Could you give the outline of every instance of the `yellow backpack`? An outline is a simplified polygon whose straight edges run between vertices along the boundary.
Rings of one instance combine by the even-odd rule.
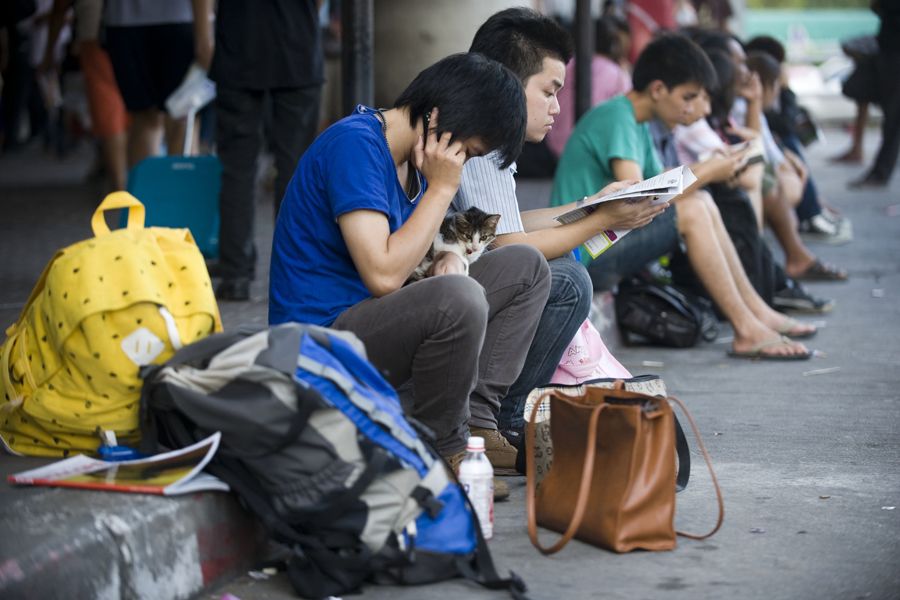
[[[144,228],[144,206],[125,191],[108,195],[94,212],[91,224],[95,237],[72,245],[56,253],[43,272],[17,322],[7,330],[0,365],[0,439],[15,453],[44,456],[66,456],[72,453],[95,453],[101,441],[100,430],[113,430],[122,444],[136,444],[139,440],[138,416],[141,385],[139,370],[142,365],[163,363],[179,348],[221,329],[220,316],[204,260],[188,229]],[[127,227],[110,232],[104,218],[105,210],[128,208]]]

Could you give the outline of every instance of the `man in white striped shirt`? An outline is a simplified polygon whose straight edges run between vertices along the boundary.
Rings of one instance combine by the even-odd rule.
[[[534,387],[548,382],[558,364],[563,352],[590,311],[593,288],[585,267],[571,257],[571,251],[603,229],[633,229],[645,225],[666,206],[650,207],[648,201],[639,203],[609,202],[587,217],[569,225],[560,225],[553,219],[569,207],[556,207],[520,212],[516,196],[515,165],[501,170],[495,157],[490,155],[466,161],[452,209],[459,211],[475,206],[489,213],[501,215],[495,245],[526,244],[538,248],[548,260],[551,268],[551,291],[522,372],[501,403],[499,422],[501,430],[520,432],[524,425],[522,414],[525,398]],[[527,8],[511,8],[492,15],[479,29],[470,48],[504,64],[520,78],[525,88],[528,118],[526,129],[526,142],[540,142],[551,129],[555,117],[560,111],[557,95],[565,80],[566,64],[572,56],[571,36],[552,19]],[[608,193],[633,182],[612,183],[599,193]],[[489,455],[492,440],[486,440]]]

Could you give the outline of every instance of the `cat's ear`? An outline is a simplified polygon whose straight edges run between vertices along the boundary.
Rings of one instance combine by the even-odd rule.
[[[485,221],[486,226],[492,230],[496,230],[498,223],[502,216],[498,214],[492,214],[488,215]]]

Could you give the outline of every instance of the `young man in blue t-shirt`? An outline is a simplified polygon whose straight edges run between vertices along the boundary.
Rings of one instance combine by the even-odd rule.
[[[552,198],[553,204],[561,204],[589,194],[615,180],[641,180],[658,174],[662,169],[648,127],[649,120],[658,119],[669,128],[686,121],[696,111],[701,92],[715,84],[715,74],[709,60],[698,46],[684,36],[669,34],[656,39],[645,48],[633,68],[633,90],[593,109],[581,118],[563,152],[556,172]],[[808,359],[812,355],[803,345],[785,337],[808,337],[815,333],[815,327],[802,324],[771,309],[756,292],[746,275],[712,198],[699,187],[724,175],[708,165],[702,165],[697,183],[673,201],[673,206],[644,227],[621,238],[609,249],[590,262],[588,269],[596,287],[609,288],[622,278],[636,273],[650,261],[674,250],[683,241],[689,261],[698,277],[733,327],[732,357],[778,360]],[[732,176],[738,164],[721,163],[726,178]]]
[[[416,399],[408,411],[436,433],[438,450],[454,464],[463,458],[468,434],[496,437],[499,402],[519,374],[549,291],[548,266],[540,252],[522,245],[490,251],[472,264],[467,277],[461,260],[451,252],[436,259],[435,276],[403,286],[429,248],[459,184],[461,170],[467,158],[495,151],[508,165],[521,149],[526,117],[522,85],[506,67],[477,54],[449,56],[421,73],[388,111],[362,107],[321,134],[300,161],[283,201],[274,236],[271,268],[269,322],[302,321],[353,331],[365,343],[370,359],[396,387],[411,380]],[[504,445],[495,449],[490,459],[498,469],[514,468],[516,450]]]

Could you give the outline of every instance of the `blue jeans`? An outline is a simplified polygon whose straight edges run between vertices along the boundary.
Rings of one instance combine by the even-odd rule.
[[[641,228],[632,231],[618,241],[610,248],[591,262],[588,269],[594,288],[599,291],[611,290],[622,279],[636,274],[650,262],[678,248],[680,241],[680,235],[677,227],[676,208],[672,206],[653,219],[651,223]]]
[[[500,429],[511,429],[521,431],[525,428],[522,413],[528,395],[534,388],[549,383],[563,353],[580,326],[589,315],[593,292],[591,281],[584,267],[569,256],[565,256],[549,261],[551,280],[549,297],[540,318],[538,327],[526,357],[522,371],[501,402],[499,424]]]

